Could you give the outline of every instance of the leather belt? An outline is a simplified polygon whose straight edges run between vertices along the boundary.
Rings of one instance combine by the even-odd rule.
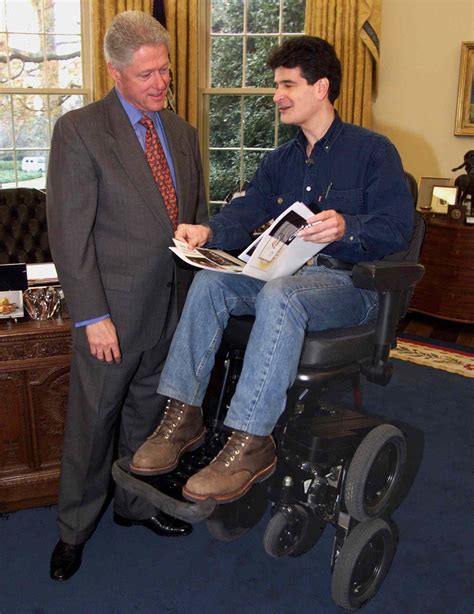
[[[348,263],[333,257],[323,254],[319,254],[316,258],[316,263],[327,268],[337,270],[352,271],[355,264]]]

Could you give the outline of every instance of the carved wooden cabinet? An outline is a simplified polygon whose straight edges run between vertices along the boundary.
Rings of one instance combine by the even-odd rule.
[[[426,222],[426,234],[421,254],[421,262],[425,267],[425,275],[417,285],[409,309],[441,318],[466,323],[474,323],[474,227],[465,225],[451,220],[446,216],[435,216],[431,214],[424,214]]]
[[[43,322],[0,322],[0,513],[28,507],[50,504],[56,501],[68,390],[71,347],[70,322],[56,319]]]

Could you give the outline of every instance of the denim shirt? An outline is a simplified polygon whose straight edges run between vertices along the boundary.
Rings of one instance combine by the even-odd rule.
[[[363,128],[342,122],[337,114],[326,135],[314,145],[310,158],[306,154],[307,140],[301,130],[296,138],[275,149],[261,163],[248,187],[244,196],[236,198],[208,221],[212,231],[212,239],[209,246],[225,249],[242,249],[250,243],[252,232],[263,224],[276,217],[295,201],[301,201],[315,212],[333,209],[343,215],[347,228],[342,239],[327,246],[324,253],[350,263],[375,260],[405,249],[411,236],[414,213],[414,203],[406,183],[400,158],[393,144],[385,137]]]

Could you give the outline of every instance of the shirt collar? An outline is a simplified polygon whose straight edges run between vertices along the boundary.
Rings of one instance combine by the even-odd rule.
[[[144,114],[148,115],[154,122],[155,117],[155,113],[151,114],[147,113],[144,113],[135,107],[124,98],[119,91],[118,88],[115,88],[116,93],[130,121],[133,127],[135,126],[143,116]]]
[[[322,148],[324,152],[329,152],[337,138],[341,132],[343,127],[343,123],[338,114],[335,110],[335,117],[329,128],[326,133],[322,138],[317,141],[316,145]],[[307,140],[302,130],[300,130],[297,135],[295,139],[300,146],[306,151]]]

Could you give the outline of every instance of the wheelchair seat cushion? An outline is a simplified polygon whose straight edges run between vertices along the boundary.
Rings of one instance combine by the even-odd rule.
[[[372,321],[366,325],[307,333],[300,360],[300,368],[323,369],[366,360],[372,358],[375,336],[376,321]],[[224,342],[230,346],[245,349],[255,319],[251,316],[231,317],[224,334]]]
[[[376,321],[364,325],[338,329],[330,329],[323,331],[307,333],[300,360],[300,367],[325,368],[362,361],[372,357],[375,339]]]

